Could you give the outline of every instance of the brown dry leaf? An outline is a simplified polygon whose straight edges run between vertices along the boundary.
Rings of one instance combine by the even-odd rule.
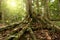
[[[46,36],[46,39],[48,40],[52,40],[48,33],[49,32],[45,32]]]

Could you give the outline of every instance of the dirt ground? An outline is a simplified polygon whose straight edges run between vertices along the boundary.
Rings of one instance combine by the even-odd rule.
[[[36,30],[35,32],[34,30],[35,37],[36,35],[37,40],[60,40],[60,33],[58,32],[54,33],[49,31],[50,30]],[[30,37],[29,33],[25,33],[24,36],[23,36],[19,39],[24,40],[26,39],[27,40],[31,40],[31,35]],[[25,39],[23,39],[23,38],[24,38]]]
[[[55,33],[54,30],[43,29],[39,29],[34,31],[33,31],[35,35],[37,40],[60,40],[60,32],[56,31]],[[29,32],[25,32],[21,37],[20,40],[32,40],[31,37],[30,33]],[[0,40],[4,40],[6,37],[12,30],[8,30],[5,32],[0,33]]]

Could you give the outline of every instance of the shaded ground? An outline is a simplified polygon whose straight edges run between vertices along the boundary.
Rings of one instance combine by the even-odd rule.
[[[37,39],[38,40],[60,40],[60,32],[56,31],[52,29],[53,30],[43,29],[36,29],[38,30],[34,30],[34,33]],[[8,30],[6,31],[0,32],[0,40],[6,40],[4,39],[8,36],[6,35],[10,35],[8,34],[14,30]],[[30,33],[27,31],[21,36],[20,40],[32,40],[31,37]],[[0,26],[2,26],[1,24]],[[19,31],[19,30],[18,29],[18,31]]]
[[[51,32],[48,30],[38,30],[34,31],[34,32],[37,39],[38,40],[60,40],[60,33],[59,32],[55,33]],[[22,36],[21,40],[25,40],[26,39],[27,40],[31,40],[31,36],[29,34],[25,33],[24,36]],[[23,39],[23,38],[24,38],[25,39]]]

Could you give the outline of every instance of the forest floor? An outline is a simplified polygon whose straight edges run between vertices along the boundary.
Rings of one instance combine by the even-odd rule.
[[[60,33],[59,32],[53,33],[55,32],[50,32],[50,31],[46,29],[47,30],[38,30],[34,31],[35,37],[36,35],[37,40],[60,40]],[[24,40],[23,38],[28,38],[25,40],[32,40],[30,39],[31,37],[29,36],[29,32],[27,35],[27,31],[22,38],[19,39]],[[30,38],[29,38],[29,37],[30,37]]]
[[[50,30],[46,29],[39,29],[34,31],[33,31],[37,39],[38,40],[60,40],[60,32],[54,32]],[[31,40],[31,36],[29,32],[25,32],[21,37],[20,40]],[[2,31],[4,32],[0,33],[0,40],[4,40],[6,37],[12,30],[8,30],[6,31]],[[2,26],[1,24],[0,27]]]
[[[4,28],[6,25],[1,23],[0,24],[0,28]]]

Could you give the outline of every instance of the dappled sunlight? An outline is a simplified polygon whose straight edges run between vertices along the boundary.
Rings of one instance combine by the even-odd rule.
[[[54,2],[56,0],[50,0],[50,2]]]
[[[60,40],[60,0],[0,0],[0,40]]]
[[[17,6],[17,5],[16,1],[12,0],[7,0],[7,4],[9,7],[13,7],[13,8]]]
[[[4,18],[7,24],[8,23],[12,21],[14,21],[18,20],[16,21],[21,20],[21,21],[25,18],[26,14],[26,5],[23,0],[2,0],[1,5],[2,8],[1,9],[2,12],[5,12],[3,13],[5,17]],[[10,16],[11,16],[11,17],[10,18]]]

